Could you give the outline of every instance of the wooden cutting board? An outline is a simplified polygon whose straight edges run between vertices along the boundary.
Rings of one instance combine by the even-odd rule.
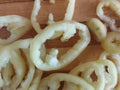
[[[30,18],[31,14],[31,11],[33,7],[33,4],[34,0],[0,0],[0,15],[2,15],[15,14],[24,16]],[[43,3],[42,1],[42,5],[40,13],[38,17],[38,19],[41,24],[45,24],[47,20],[48,15],[50,12],[54,13],[55,17],[55,20],[61,20],[64,16],[65,11],[67,6],[67,0],[56,0],[56,4],[48,4],[50,3],[46,0]],[[85,21],[92,17],[96,17],[95,12],[96,7],[97,3],[101,0],[76,0],[76,4],[74,18],[72,19],[83,22],[84,21]]]
[[[25,17],[30,18],[32,9],[33,7],[34,0],[0,0],[0,15],[20,15]],[[67,5],[67,0],[56,0],[56,4],[48,4],[50,3],[46,0],[47,1],[42,2],[42,6],[40,11],[39,13],[38,20],[41,25],[41,26],[45,26],[46,23],[48,18],[48,14],[51,12],[53,13],[55,17],[55,21],[58,21],[63,19]],[[97,17],[95,12],[96,10],[96,8],[97,4],[102,0],[76,0],[75,12],[74,15],[73,20],[79,21],[80,22],[84,22],[93,17]],[[62,71],[68,71],[75,66],[80,63],[86,62],[87,61],[94,60],[99,57],[100,54],[103,50],[98,42],[97,44],[96,41],[92,38],[90,45],[86,48],[84,52],[78,56],[74,62],[61,70]],[[73,38],[68,42],[63,44],[57,39],[58,40],[53,40],[46,42],[46,46],[49,48],[54,47],[56,47],[60,49],[61,54],[65,52],[68,48],[72,48],[71,47],[77,40],[78,39],[76,35],[74,38]],[[23,36],[26,37],[26,38],[35,36],[36,33],[32,30],[30,32]],[[0,36],[2,36],[1,33]]]

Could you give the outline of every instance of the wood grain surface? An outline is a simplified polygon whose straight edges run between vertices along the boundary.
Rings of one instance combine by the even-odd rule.
[[[33,8],[34,0],[0,0],[0,16],[7,15],[20,15],[26,17],[30,19],[32,8]],[[49,13],[53,13],[55,17],[55,21],[58,21],[63,19],[67,5],[68,4],[67,0],[56,0],[56,2],[55,4],[51,4],[46,0],[47,1],[43,1],[41,7],[42,5],[41,9],[37,18],[40,24],[43,26],[47,23]],[[97,4],[102,0],[76,0],[75,11],[74,15],[73,20],[81,22],[84,22],[91,18],[96,17],[97,17],[95,11],[96,13],[96,8]],[[64,71],[68,71],[75,66],[80,63],[85,62],[87,61],[96,59],[100,54],[103,50],[100,45],[100,44],[95,41],[92,36],[92,38],[91,43],[82,54],[78,57],[76,59],[73,63],[61,70]],[[67,49],[72,47],[72,46],[78,39],[77,34],[76,36],[69,41],[70,42],[64,43],[60,42],[60,40],[59,39],[55,40],[50,40],[46,42],[46,46],[50,48],[55,47],[59,48],[61,52],[61,55],[64,51],[65,53]],[[36,32],[32,30],[33,31],[28,32],[24,37],[28,38],[29,37],[34,37],[36,34]]]
[[[26,2],[35,1],[33,0],[0,0],[0,4],[4,3],[8,3],[21,2]]]
[[[15,14],[24,16],[30,18],[32,9],[33,7],[33,2],[35,1],[31,0],[0,0],[0,15],[8,15]],[[48,4],[50,3],[46,0],[47,1],[42,2],[41,8],[38,18],[38,22],[39,20],[40,24],[45,24],[47,21],[48,15],[50,12],[54,14],[56,22],[57,21],[63,19],[66,9],[67,5],[67,2],[68,4],[67,0],[56,0],[56,4]],[[101,0],[76,0],[76,3],[74,16],[73,20],[76,20],[82,22],[87,20],[92,17],[96,17],[95,11],[97,3]]]

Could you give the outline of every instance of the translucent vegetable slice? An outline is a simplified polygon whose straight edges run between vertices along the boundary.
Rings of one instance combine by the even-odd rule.
[[[6,29],[9,33],[10,31],[10,36],[6,39],[4,39],[0,38],[0,44],[3,45],[8,44],[14,41],[23,36],[26,32],[32,28],[32,26],[30,20],[24,17],[16,15],[10,15],[6,16],[0,16],[0,29],[2,30],[3,27],[6,27]]]
[[[52,70],[56,70],[61,68],[67,65],[73,61],[82,51],[86,48],[90,41],[90,37],[88,29],[84,24],[79,23],[72,21],[63,21],[59,22],[52,24],[47,27],[32,40],[30,47],[30,55],[31,59],[34,64],[38,69],[47,71]],[[80,38],[74,46],[63,55],[59,58],[57,56],[59,52],[58,49],[51,49],[49,53],[47,55],[46,53],[45,59],[42,60],[40,57],[42,53],[39,49],[41,48],[41,44],[42,45],[56,33],[54,32],[61,30],[59,31],[63,32],[63,36],[61,38],[62,41],[65,41],[72,37],[76,33],[76,29],[78,29],[79,33],[79,36]]]
[[[60,84],[61,81],[70,82],[75,84],[79,86],[79,90],[95,90],[93,87],[84,80],[83,79],[76,76],[70,75],[71,74],[67,74],[63,73],[65,74],[61,73],[56,73],[52,74],[47,77],[42,79],[40,83],[40,86],[38,90],[45,90],[49,89],[50,90],[59,90]]]

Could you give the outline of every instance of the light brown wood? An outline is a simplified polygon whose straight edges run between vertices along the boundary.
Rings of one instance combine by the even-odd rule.
[[[21,2],[26,2],[35,1],[33,0],[0,0],[0,4],[4,3],[8,3]]]
[[[33,7],[33,0],[25,0],[25,2],[21,2],[24,0],[20,1],[22,0],[18,0],[18,3],[17,0],[0,0],[0,15],[8,15],[15,14],[24,16],[30,18],[32,9]],[[48,14],[51,12],[54,14],[56,22],[57,21],[63,19],[67,5],[67,4],[66,0],[56,0],[56,4],[49,4],[49,2],[48,1],[44,1],[42,4],[40,12],[38,17],[38,21],[42,24],[45,24],[47,21]],[[85,21],[93,17],[96,17],[95,11],[97,3],[101,0],[76,0],[76,4],[74,17],[73,19],[81,22]],[[3,3],[5,2],[13,2],[11,3]]]

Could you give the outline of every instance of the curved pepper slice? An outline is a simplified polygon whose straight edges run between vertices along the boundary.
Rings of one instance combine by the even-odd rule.
[[[31,22],[29,21],[30,20],[21,16],[15,15],[9,15],[7,16],[0,16],[0,29],[4,27],[6,27],[7,31],[11,32],[10,33],[10,36],[6,39],[4,39],[0,38],[0,44],[2,45],[9,44],[21,37],[29,30],[32,28]]]
[[[25,74],[25,79],[22,81],[17,89],[18,90],[28,90],[33,79],[35,71],[35,68],[32,62],[31,61],[29,54],[29,50],[27,49],[22,49],[23,53],[24,54],[26,58],[24,59],[28,66],[29,67],[25,66],[30,70],[28,70],[26,76]]]
[[[113,52],[113,54],[106,52],[104,52],[100,55],[100,59],[107,59],[112,61],[115,65],[117,70],[118,78],[116,87],[114,88],[115,90],[119,90],[120,86],[120,55],[118,54],[114,54]],[[114,80],[113,79],[113,81],[114,81]]]
[[[16,89],[19,85],[23,79],[26,71],[25,63],[22,57],[21,56],[19,51],[17,50],[13,51],[11,51],[11,55],[10,62],[12,64],[15,71],[15,75],[11,78],[10,84],[3,89],[8,90],[10,89],[11,90],[16,90]]]
[[[55,73],[53,74],[52,74],[47,77],[42,79],[40,83],[39,89],[37,90],[47,90],[49,87],[49,90],[58,90],[60,86],[60,82],[63,81],[70,82],[75,84],[79,86],[79,90],[95,90],[93,87],[84,80],[83,79],[73,75],[67,74],[63,73],[65,74],[61,73]]]
[[[15,58],[18,59],[17,58],[19,59],[17,60],[22,60],[20,55],[16,55],[18,54],[14,52],[18,51],[20,48],[28,48],[30,44],[31,39],[24,39],[26,40],[21,40],[14,42],[14,43],[3,46],[1,44],[0,49],[0,72],[1,74],[1,70],[6,67],[6,66],[10,61],[10,63],[14,65],[14,64],[15,60],[14,62]],[[22,64],[16,65],[19,63],[16,63],[15,66],[16,67],[20,65]],[[13,64],[11,61],[11,58],[13,62],[14,60]],[[2,79],[1,77],[0,82]],[[14,55],[12,53],[13,51]],[[21,63],[23,63],[22,61]],[[15,57],[14,56],[15,54]],[[22,71],[22,68],[21,69]]]
[[[120,33],[118,32],[109,32],[107,36],[101,43],[101,44],[105,51],[109,52],[110,53],[119,53],[120,55]]]
[[[103,65],[104,69],[104,73],[103,73],[105,76],[106,83],[105,81],[106,84],[105,87],[105,90],[110,90],[114,88],[115,88],[115,87],[117,84],[118,77],[117,72],[117,70],[114,63],[109,60],[105,59],[107,60],[102,59],[102,60],[97,61],[97,63]]]
[[[93,18],[89,20],[88,19],[87,24],[88,26],[92,32],[95,36],[95,39],[100,42],[103,40],[104,40],[104,39],[107,35],[107,29],[105,25],[98,19],[97,18]]]
[[[43,72],[41,70],[35,69],[35,72],[34,77],[29,88],[29,90],[38,90],[39,86],[42,76]]]
[[[52,24],[47,27],[32,40],[30,47],[30,55],[31,59],[34,64],[38,69],[47,71],[52,70],[56,70],[61,68],[67,65],[73,61],[82,51],[86,48],[90,41],[90,37],[88,29],[84,24],[79,23],[72,21],[63,21],[59,22]],[[51,50],[48,55],[47,53],[44,60],[40,58],[41,54],[43,53],[38,50],[40,49],[42,44],[43,44],[55,34],[55,32],[61,30],[59,31],[63,32],[63,36],[61,38],[62,41],[68,40],[70,38],[76,33],[76,29],[78,29],[79,33],[80,40],[78,40],[76,44],[63,55],[59,58],[57,56],[58,52],[59,53],[58,49],[51,49]]]
[[[98,4],[97,8],[96,12],[97,12],[98,17],[106,23],[108,24],[112,31],[115,31],[120,32],[120,28],[115,25],[115,19],[105,15],[104,12],[103,8],[105,7],[109,7],[120,19],[120,2],[117,0],[103,0]]]
[[[103,74],[104,72],[104,68],[103,70],[102,66],[97,64],[96,61],[91,61],[93,62],[89,62],[82,64],[81,64],[77,66],[70,71],[70,74],[78,76],[82,78],[91,85],[96,89],[94,90],[104,90],[105,86],[105,78]],[[71,83],[67,83],[66,82],[65,87],[67,86],[67,90],[69,90],[70,86],[74,84]],[[94,73],[95,77],[94,75],[94,78],[90,76]]]
[[[31,16],[31,22],[33,27],[37,33],[41,32],[42,28],[41,30],[39,23],[37,21],[37,16],[41,7],[41,0],[35,0],[34,3],[34,4]],[[68,6],[65,14],[64,20],[72,20],[73,14],[74,14],[75,0],[69,0]],[[52,3],[52,0],[51,1]],[[50,16],[50,15],[49,14],[49,16]],[[48,20],[48,22],[49,22],[49,21]],[[58,33],[58,35],[59,35],[59,34]]]

